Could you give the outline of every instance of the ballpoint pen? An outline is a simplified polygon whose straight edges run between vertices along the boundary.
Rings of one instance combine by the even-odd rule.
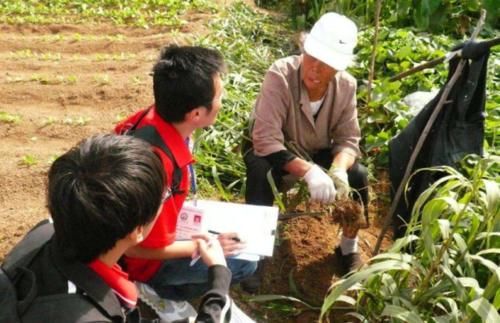
[[[195,254],[194,252],[194,255],[190,263],[190,266],[193,266],[201,257],[201,255],[197,250]],[[207,244],[208,249],[211,245],[211,240],[209,240]]]
[[[241,242],[241,239],[238,237],[231,237],[230,239],[236,242]],[[218,235],[221,233],[213,230],[208,230],[208,234],[209,233],[216,235]]]

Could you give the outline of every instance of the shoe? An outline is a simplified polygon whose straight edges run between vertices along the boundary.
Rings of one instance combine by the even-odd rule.
[[[248,277],[240,282],[240,286],[242,290],[250,294],[254,294],[258,293],[261,283],[261,279],[257,272],[252,275]]]
[[[180,320],[192,317],[195,318],[197,314],[196,310],[186,301],[177,301],[169,300],[162,298],[155,292],[153,288],[146,284],[135,282],[139,292],[139,297],[142,301],[148,305],[155,311],[162,322],[171,322],[176,320]]]
[[[261,283],[263,276],[263,262],[264,261],[260,260],[257,263],[257,268],[253,274],[247,277],[240,281],[240,286],[243,291],[250,294],[257,294],[259,291],[261,284]]]
[[[359,253],[358,252],[352,253],[345,255],[342,254],[341,247],[337,246],[334,251],[335,255],[338,260],[338,263],[340,267],[341,272],[342,276],[350,272],[358,269],[363,265],[363,261],[362,261]]]

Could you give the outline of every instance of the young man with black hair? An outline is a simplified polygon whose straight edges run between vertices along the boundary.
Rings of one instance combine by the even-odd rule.
[[[117,262],[125,250],[143,240],[150,230],[159,209],[164,188],[164,173],[159,160],[151,149],[141,141],[134,138],[122,137],[114,135],[97,135],[82,142],[58,158],[52,165],[48,174],[48,206],[55,229],[55,241],[67,260],[95,264],[100,267],[99,263],[110,265]],[[133,239],[120,241],[129,237]]]
[[[55,230],[53,237],[41,247],[27,268],[23,268],[24,275],[17,276],[17,295],[24,300],[34,291],[36,297],[22,314],[18,312],[24,322],[139,322],[140,318],[136,306],[138,291],[135,285],[117,263],[127,249],[141,242],[146,238],[160,213],[165,194],[163,166],[149,144],[132,137],[107,134],[94,136],[83,141],[56,160],[51,166],[48,176],[48,206],[53,222],[53,230],[48,222],[38,225],[16,248],[6,258],[6,263],[11,259],[19,259],[18,254],[30,254],[20,246],[33,246],[37,241],[22,245],[35,237],[49,239]],[[230,300],[227,296],[231,274],[226,267],[224,255],[218,241],[207,242],[204,236],[197,236],[192,240],[209,269],[212,290],[203,297],[197,322],[218,322],[229,317]],[[5,308],[0,308],[0,321],[12,321]],[[34,278],[24,279],[27,273],[32,273]],[[40,235],[42,226],[46,234]]]
[[[115,131],[120,134],[139,132],[145,129],[152,130],[156,141],[160,141],[156,150],[162,161],[172,196],[163,203],[163,209],[149,237],[126,253],[125,263],[132,278],[145,283],[141,287],[144,298],[164,303],[160,298],[172,300],[170,309],[165,309],[166,312],[178,312],[184,310],[188,315],[192,309],[185,301],[197,297],[208,289],[208,273],[206,265],[200,262],[190,266],[191,257],[197,248],[192,241],[175,241],[177,217],[190,189],[190,169],[194,161],[189,148],[189,140],[194,130],[204,128],[213,124],[221,107],[223,88],[221,77],[225,67],[222,55],[216,50],[193,46],[167,46],[161,52],[159,59],[153,69],[153,84],[155,103],[150,107],[137,112],[116,126]],[[227,262],[233,276],[234,283],[254,273],[257,263],[228,257]],[[242,248],[242,244],[234,240],[236,233],[223,233],[217,236],[226,256],[234,255]],[[194,178],[191,178],[191,189],[195,188]],[[181,174],[180,179],[176,179],[179,170]],[[165,146],[162,150],[158,146]]]

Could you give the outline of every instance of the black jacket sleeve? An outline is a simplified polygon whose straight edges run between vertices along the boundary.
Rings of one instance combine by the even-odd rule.
[[[278,169],[282,170],[285,164],[286,164],[297,157],[297,156],[288,150],[282,150],[265,156],[269,163]]]
[[[230,318],[231,299],[229,298],[228,294],[231,278],[231,272],[227,267],[220,265],[216,265],[209,268],[208,275],[209,273],[209,282],[212,282],[212,289],[207,292],[202,298],[198,311],[198,314],[195,322],[204,323],[221,322],[229,322]]]
[[[210,266],[208,270],[209,280],[213,287],[206,293],[202,297],[199,307],[197,316],[195,320],[196,323],[227,323],[230,321],[231,313],[231,306],[232,300],[229,298],[228,293],[232,276],[231,272],[227,267],[220,265]],[[193,322],[188,319],[175,321],[174,323],[184,323]]]

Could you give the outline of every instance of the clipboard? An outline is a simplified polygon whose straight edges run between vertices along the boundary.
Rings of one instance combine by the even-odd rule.
[[[208,230],[220,232],[236,232],[241,238],[245,242],[246,246],[236,258],[255,261],[262,257],[271,257],[273,254],[278,216],[279,211],[277,207],[269,206],[262,206],[218,201],[204,200],[197,200],[195,204],[193,201],[186,201],[181,209],[177,223],[177,240],[190,239],[192,235],[201,232],[208,232]]]

